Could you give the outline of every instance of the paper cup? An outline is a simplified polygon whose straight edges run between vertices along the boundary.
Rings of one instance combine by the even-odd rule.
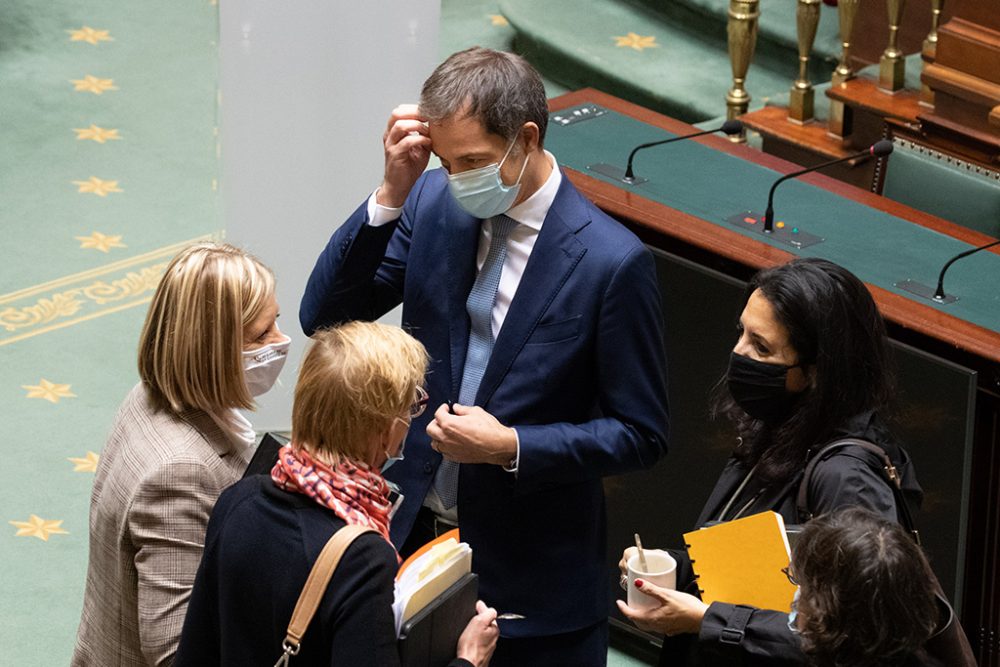
[[[674,589],[676,585],[676,561],[670,554],[662,550],[644,550],[648,571],[642,570],[638,554],[631,557],[627,564],[627,604],[634,609],[646,609],[658,607],[660,604],[658,600],[644,593],[635,586],[635,580],[640,579],[664,588]]]

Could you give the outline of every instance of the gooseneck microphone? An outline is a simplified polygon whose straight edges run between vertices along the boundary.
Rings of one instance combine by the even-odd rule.
[[[718,128],[698,132],[687,135],[674,137],[663,140],[642,144],[634,148],[629,155],[624,177],[621,179],[627,183],[632,183],[636,180],[633,170],[633,160],[637,152],[647,148],[714,133],[722,131],[728,135],[737,134],[743,132],[744,124],[739,119],[731,119],[726,121]]]
[[[1000,240],[998,240],[970,250],[964,251],[956,255],[947,261],[940,272],[936,289],[933,298],[936,301],[944,301],[946,297],[943,286],[945,274],[949,267],[958,260],[978,252],[1000,244]]]
[[[879,158],[887,156],[893,152],[893,143],[889,140],[880,140],[870,147],[858,153],[829,161],[804,169],[784,175],[775,181],[770,190],[764,217],[764,233],[771,233],[773,229],[774,217],[773,204],[774,192],[778,185],[787,180],[839,163],[863,157],[872,156]]]

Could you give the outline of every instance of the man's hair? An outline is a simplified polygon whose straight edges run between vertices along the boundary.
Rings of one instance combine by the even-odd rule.
[[[526,122],[533,122],[539,127],[539,144],[543,146],[548,118],[548,107],[543,83],[539,74],[526,60],[515,54],[478,47],[474,47],[453,54],[437,67],[423,85],[419,105],[421,113],[430,123],[462,115],[480,120],[486,131],[512,141]]]
[[[159,407],[177,412],[193,408],[215,412],[230,408],[252,408],[255,404],[245,382],[242,360],[244,331],[260,314],[274,294],[275,285],[273,272],[253,256],[229,244],[201,243],[187,247],[171,260],[154,294],[140,338],[138,353],[138,372],[153,401]]]
[[[933,591],[934,576],[922,550],[899,525],[881,518],[863,508],[854,507],[821,516],[807,523],[798,540],[793,555],[792,571],[800,586],[798,627],[804,651],[815,665],[822,667],[885,665],[901,663],[911,654],[920,650],[937,626],[938,611]]]
[[[769,425],[749,417],[729,396],[724,381],[720,386],[723,396],[717,409],[735,421],[742,439],[735,456],[749,465],[759,464],[758,473],[768,481],[786,480],[799,471],[809,449],[828,440],[854,416],[885,407],[892,392],[893,374],[884,322],[870,293],[859,279],[841,266],[819,258],[799,258],[782,265],[761,271],[752,278],[746,290],[747,299],[758,288],[773,309],[776,320],[787,329],[791,346],[798,354],[798,364],[813,366],[813,382],[799,396],[789,417],[779,425]]]
[[[405,416],[416,398],[417,386],[423,385],[428,359],[424,345],[399,328],[376,323],[355,321],[315,333],[311,347],[303,360],[295,390],[292,418],[293,443],[330,461],[342,456],[360,460],[367,460],[373,440],[390,427],[394,419]]]

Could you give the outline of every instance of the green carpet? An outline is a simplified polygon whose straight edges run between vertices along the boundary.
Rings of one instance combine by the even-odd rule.
[[[5,239],[0,264],[0,417],[6,428],[6,475],[0,490],[2,513],[0,586],[5,601],[0,633],[0,664],[39,665],[68,664],[80,613],[88,547],[88,506],[94,466],[121,398],[136,381],[135,350],[144,311],[166,262],[184,242],[218,233],[221,223],[216,185],[217,7],[207,0],[124,3],[109,0],[69,1],[6,0],[0,10],[0,156],[0,181],[4,200],[0,220]]]

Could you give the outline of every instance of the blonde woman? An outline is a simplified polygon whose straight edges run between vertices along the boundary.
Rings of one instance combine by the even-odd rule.
[[[187,247],[171,261],[151,303],[139,343],[138,365],[141,381],[122,402],[100,460],[91,497],[89,562],[82,616],[72,665],[168,665],[173,661],[188,600],[201,556],[209,515],[220,493],[243,475],[254,446],[253,428],[237,410],[253,408],[253,398],[269,390],[285,361],[289,340],[278,329],[273,273],[257,259],[233,246],[207,243]]]
[[[392,507],[382,467],[403,455],[402,444],[412,420],[425,410],[427,398],[422,386],[428,358],[422,344],[398,328],[374,323],[354,322],[316,333],[301,368],[294,399],[291,444],[283,448],[270,475],[250,476],[223,493],[213,513],[177,656],[176,667],[218,665],[271,667],[281,655],[287,624],[310,569],[330,536],[349,523],[376,530],[357,539],[343,555],[292,664],[298,667],[338,665],[388,667],[399,664],[392,608],[394,579],[399,559],[388,537]],[[459,640],[453,665],[486,665],[492,655],[498,634],[495,611],[479,603],[478,610]]]

